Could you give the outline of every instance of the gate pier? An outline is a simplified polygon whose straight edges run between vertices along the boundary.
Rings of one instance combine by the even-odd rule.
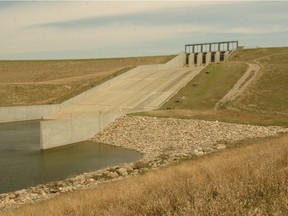
[[[217,62],[224,61],[229,55],[233,50],[237,50],[238,48],[238,41],[225,41],[221,42],[204,43],[194,44],[189,44],[185,45],[186,60],[186,64],[190,66],[198,66],[198,67],[204,64],[208,64],[211,62]]]

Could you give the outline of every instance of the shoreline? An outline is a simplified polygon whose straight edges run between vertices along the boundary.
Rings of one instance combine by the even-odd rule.
[[[131,149],[143,154],[143,158],[137,161],[133,162],[105,168],[97,171],[84,173],[80,175],[63,180],[50,182],[14,192],[0,194],[0,211],[19,207],[26,204],[32,204],[44,200],[49,199],[61,194],[83,189],[96,187],[101,184],[119,180],[147,172],[148,170],[161,168],[179,161],[203,155],[225,149],[234,143],[243,140],[257,138],[271,137],[288,132],[288,128],[284,128],[276,126],[265,127],[261,126],[234,124],[215,121],[194,120],[133,116],[124,116],[111,123],[99,133],[93,137],[90,141],[103,143],[124,148]]]

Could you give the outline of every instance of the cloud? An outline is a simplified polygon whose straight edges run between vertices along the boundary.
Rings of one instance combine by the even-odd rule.
[[[3,3],[0,1],[0,26],[1,30],[0,39],[0,56],[11,55],[15,53],[43,53],[51,53],[65,53],[71,56],[77,56],[77,51],[82,55],[86,51],[92,55],[96,49],[103,54],[112,56],[121,53],[121,49],[125,49],[125,55],[137,53],[137,49],[156,52],[159,46],[163,52],[174,50],[178,51],[186,43],[222,40],[248,39],[254,35],[260,42],[263,37],[263,43],[272,40],[273,36],[281,33],[281,43],[284,43],[283,34],[287,33],[287,23],[288,16],[286,10],[288,3],[256,2],[243,3],[239,2],[175,2],[108,2],[88,2],[19,2],[11,5],[7,4],[2,8]]]
[[[273,25],[272,26],[268,26],[264,28],[255,28],[243,27],[239,27],[233,28],[233,27],[225,31],[224,29],[224,32],[231,33],[248,34],[268,34],[279,33],[288,32],[288,28],[287,26]]]
[[[71,20],[83,19],[90,18],[115,16],[119,16],[132,13],[140,13],[146,11],[156,11],[160,9],[173,8],[179,7],[180,3],[172,2],[165,4],[158,2],[154,3],[140,2],[94,2],[85,1],[87,2],[22,2],[4,10],[0,12],[0,25],[10,20],[11,21],[17,20],[17,24],[20,26],[37,25],[48,23],[59,22],[63,22]],[[0,6],[4,3],[0,2]]]
[[[115,45],[123,43],[141,43],[158,40],[164,40],[186,32],[208,32],[212,30],[216,30],[215,27],[209,26],[185,25],[170,25],[165,27],[151,26],[135,27],[119,25],[112,28],[107,28],[106,26],[98,27],[97,29],[93,28],[86,28],[79,31],[79,29],[49,29],[45,28],[39,29],[22,29],[20,35],[15,35],[9,40],[14,40],[13,47],[17,47],[18,51],[24,52],[33,51],[39,49],[49,51],[57,51],[63,49],[64,46],[66,50],[70,47],[73,49],[83,49],[98,48],[109,45]],[[6,52],[11,52],[11,45]]]
[[[137,4],[133,3],[109,4],[105,2],[95,4],[94,2],[86,4],[77,2],[67,3],[33,3],[29,2],[26,4],[21,4],[13,7],[6,11],[0,13],[0,26],[6,30],[0,35],[4,43],[0,52],[5,53],[43,51],[51,51],[83,49],[99,48],[109,45],[115,45],[128,42],[133,43],[165,39],[189,29],[204,29],[199,26],[188,27],[185,23],[181,24],[176,20],[177,12],[167,20],[167,10],[172,15],[173,11],[182,8],[186,5],[173,2],[165,5],[158,3],[149,4],[142,2]],[[196,4],[199,6],[208,4]],[[172,22],[174,17],[176,21]]]

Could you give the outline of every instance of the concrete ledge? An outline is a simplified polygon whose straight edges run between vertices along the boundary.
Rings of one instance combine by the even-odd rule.
[[[126,113],[86,113],[81,116],[76,117],[72,117],[68,119],[64,119],[50,120],[40,122],[40,131],[41,148],[43,150],[57,147],[86,140],[92,137],[99,132],[106,126],[117,118],[125,114]]]
[[[4,107],[0,107],[0,123],[10,122],[21,121],[33,120],[40,119],[44,118],[44,117],[52,114],[59,111],[60,109],[59,105],[35,105],[33,106],[20,106]]]

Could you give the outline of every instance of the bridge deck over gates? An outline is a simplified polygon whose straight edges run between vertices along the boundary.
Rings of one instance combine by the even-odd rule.
[[[211,62],[217,62],[224,61],[231,51],[239,49],[238,48],[238,41],[224,41],[220,42],[203,43],[193,44],[186,44],[185,47],[186,59],[186,63],[190,66],[200,66],[203,64],[208,64]]]

